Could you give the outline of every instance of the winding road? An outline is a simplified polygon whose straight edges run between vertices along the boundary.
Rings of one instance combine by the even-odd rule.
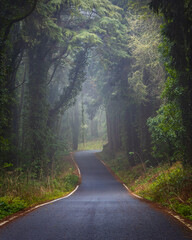
[[[118,182],[109,172],[106,168],[94,155],[94,151],[83,151],[75,153],[75,159],[80,169],[82,177],[82,183],[76,192],[69,197],[39,208],[32,212],[11,222],[0,229],[0,240],[141,240],[179,240],[192,239],[192,234],[188,231],[184,227],[171,217],[151,207],[150,205],[132,197],[121,183]]]

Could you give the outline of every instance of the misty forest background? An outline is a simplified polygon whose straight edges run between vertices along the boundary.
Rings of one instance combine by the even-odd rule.
[[[64,178],[66,191],[71,189],[69,185],[76,183],[73,167],[62,157],[70,152],[85,147],[87,142],[96,143],[95,148],[104,144],[103,154],[109,158],[117,160],[119,166],[128,171],[141,164],[144,174],[151,168],[165,164],[172,166],[179,161],[179,172],[183,174],[181,180],[176,173],[177,186],[185,186],[188,192],[192,185],[191,172],[186,174],[185,169],[191,169],[192,161],[192,6],[191,0],[76,0],[1,0],[0,7],[0,169],[1,175],[0,188],[1,200],[5,206],[16,198],[15,205],[20,204],[20,209],[27,205],[21,199],[29,187],[32,196],[44,193],[48,189],[53,192],[55,188],[61,189],[60,185],[63,180],[61,170],[67,168]],[[192,195],[182,196],[177,192],[178,204],[186,203],[188,207],[192,202]],[[187,208],[190,216],[192,220],[192,208]],[[6,208],[1,211],[6,217]],[[37,188],[37,193],[32,190]]]

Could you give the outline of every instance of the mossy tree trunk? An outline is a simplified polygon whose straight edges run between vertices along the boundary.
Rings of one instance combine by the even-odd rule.
[[[46,158],[47,148],[46,144],[47,144],[48,131],[47,124],[48,113],[47,96],[47,76],[49,67],[49,63],[45,58],[45,53],[43,49],[43,44],[36,46],[29,51],[28,57],[29,55],[29,72],[28,95],[28,114],[27,125],[28,125],[26,137],[26,146],[30,159],[30,163],[29,164],[34,171],[39,175],[41,171],[45,169],[47,159]]]

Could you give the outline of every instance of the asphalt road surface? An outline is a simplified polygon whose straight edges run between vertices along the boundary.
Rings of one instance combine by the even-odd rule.
[[[94,157],[94,151],[82,151],[75,154],[76,161],[81,171],[82,177],[82,183],[77,191],[70,197],[42,207],[6,225],[0,229],[0,240],[141,240],[179,240],[192,239],[191,233],[185,229],[182,225],[178,223],[171,217],[164,214],[145,203],[131,197],[123,185],[116,180],[108,171],[102,163]]]

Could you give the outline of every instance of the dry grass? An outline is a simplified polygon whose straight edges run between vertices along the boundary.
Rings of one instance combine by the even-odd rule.
[[[7,216],[20,210],[34,205],[64,196],[75,188],[78,182],[78,177],[76,174],[76,169],[69,155],[61,158],[56,162],[55,162],[53,167],[51,176],[45,177],[39,180],[33,177],[33,175],[28,172],[24,172],[16,170],[9,172],[1,172],[0,183],[0,220]]]
[[[124,156],[119,157],[119,154],[113,159],[104,153],[99,153],[100,158],[105,162],[134,193],[154,202],[157,202],[171,209],[185,217],[192,220],[192,166],[183,166],[182,162],[176,162],[170,168],[169,164],[160,164],[159,166],[147,168],[145,173],[141,164],[131,168],[127,168],[128,164],[127,165],[128,159]]]

